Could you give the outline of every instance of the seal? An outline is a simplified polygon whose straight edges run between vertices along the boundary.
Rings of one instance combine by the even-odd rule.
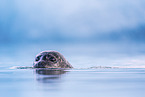
[[[36,56],[35,60],[33,64],[33,67],[36,68],[73,68],[71,64],[65,59],[63,55],[56,51],[44,51],[42,52],[41,52],[37,55]]]

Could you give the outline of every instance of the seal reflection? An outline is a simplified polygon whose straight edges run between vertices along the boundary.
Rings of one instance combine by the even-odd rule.
[[[67,72],[69,72],[62,69],[49,69],[45,68],[43,69],[36,69],[35,71],[37,75],[36,77],[37,81],[44,83],[55,83],[59,81],[60,81],[60,79],[63,73],[64,74]]]

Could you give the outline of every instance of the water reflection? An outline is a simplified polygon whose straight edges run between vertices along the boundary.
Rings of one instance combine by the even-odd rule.
[[[37,81],[44,83],[58,83],[55,81],[60,81],[60,79],[63,73],[64,74],[68,71],[66,71],[62,69],[48,69],[44,68],[46,69],[36,69],[35,71],[37,75],[36,78]]]
[[[65,73],[67,72],[63,69],[36,69],[36,73],[42,75],[60,75]]]

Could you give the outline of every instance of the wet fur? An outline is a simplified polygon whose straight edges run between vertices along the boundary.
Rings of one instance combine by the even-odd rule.
[[[58,52],[54,51],[44,51],[40,53],[36,56],[33,67],[38,68],[73,68],[69,62],[65,59],[63,55]],[[49,57],[53,57],[54,60],[55,60],[57,61],[52,61],[50,60],[51,58]]]

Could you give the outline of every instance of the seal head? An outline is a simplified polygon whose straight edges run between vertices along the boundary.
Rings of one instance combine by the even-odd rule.
[[[73,68],[69,62],[63,57],[63,55],[58,52],[54,51],[44,51],[40,53],[36,56],[33,66],[33,67],[38,68]]]

